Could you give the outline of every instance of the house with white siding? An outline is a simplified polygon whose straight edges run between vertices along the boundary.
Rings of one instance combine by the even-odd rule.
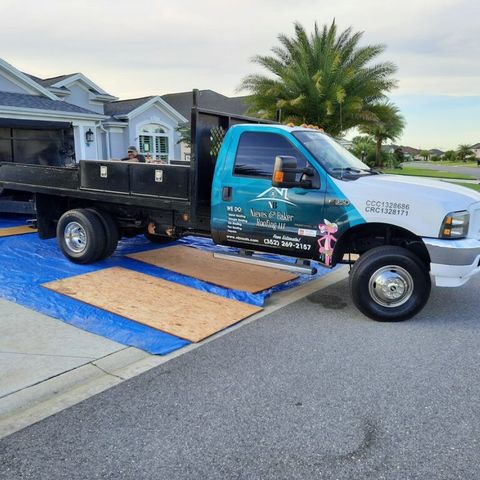
[[[473,144],[471,148],[475,154],[475,158],[478,159],[480,159],[480,143]]]
[[[188,161],[188,155],[177,131],[178,126],[189,121],[192,98],[192,92],[185,92],[123,100],[107,92],[82,73],[75,73],[43,79],[20,71],[0,58],[0,161],[11,161],[21,163],[45,163],[55,165],[64,165],[84,159],[94,160],[124,158],[128,145],[135,145],[141,153],[168,163],[173,160]],[[237,114],[244,114],[247,108],[242,97],[230,98],[209,90],[202,90],[199,95],[201,107]]]

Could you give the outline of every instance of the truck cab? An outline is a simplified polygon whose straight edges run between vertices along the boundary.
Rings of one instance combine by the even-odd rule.
[[[431,276],[438,286],[460,286],[480,270],[480,194],[464,187],[436,180],[380,174],[366,165],[324,133],[312,128],[246,124],[233,126],[228,130],[218,157],[213,177],[211,203],[211,233],[215,243],[315,260],[329,268],[339,263],[350,263],[359,256],[350,275],[352,297],[358,308],[369,316],[378,320],[402,320],[415,314],[423,307],[429,296]]]

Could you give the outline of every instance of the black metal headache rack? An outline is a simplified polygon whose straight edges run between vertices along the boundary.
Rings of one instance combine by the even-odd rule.
[[[190,175],[190,192],[191,208],[190,215],[191,223],[199,228],[209,221],[210,215],[211,191],[215,165],[224,138],[229,128],[239,124],[275,124],[276,122],[252,117],[233,114],[206,109],[199,106],[199,90],[193,90],[193,105],[191,113],[191,152]]]

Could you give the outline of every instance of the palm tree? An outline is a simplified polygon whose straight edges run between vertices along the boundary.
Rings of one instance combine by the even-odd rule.
[[[428,161],[430,157],[430,151],[428,150],[423,150],[421,151],[420,151],[419,155],[424,158],[424,161]]]
[[[375,143],[370,136],[355,136],[352,140],[352,145],[349,150],[358,158],[362,160],[363,162],[373,166],[375,162]]]
[[[382,166],[381,146],[384,141],[389,140],[393,141],[399,138],[405,126],[405,119],[400,115],[400,111],[397,106],[390,102],[385,102],[383,103],[372,106],[372,112],[376,115],[376,120],[371,121],[360,126],[359,130],[363,133],[371,136],[376,141],[376,166]]]
[[[467,160],[472,159],[476,156],[470,145],[462,144],[458,146],[457,153],[457,158],[463,162],[467,162]]]
[[[330,26],[324,25],[321,31],[315,22],[313,34],[309,35],[299,23],[295,23],[295,35],[291,38],[283,34],[277,36],[281,45],[272,48],[273,56],[255,56],[252,61],[267,69],[273,76],[258,74],[249,75],[244,78],[239,89],[250,90],[250,113],[265,118],[275,118],[276,110],[281,109],[284,120],[318,125],[333,136],[338,136],[344,131],[365,122],[376,119],[373,106],[385,98],[385,93],[391,90],[397,83],[391,76],[396,70],[396,66],[390,62],[371,64],[384,50],[384,45],[375,45],[359,46],[363,32],[353,32],[351,27],[338,34],[335,20]]]
[[[443,156],[443,160],[448,161],[455,161],[457,154],[454,150],[449,150],[445,151]]]

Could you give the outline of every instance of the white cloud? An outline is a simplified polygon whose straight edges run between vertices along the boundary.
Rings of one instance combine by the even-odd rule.
[[[310,30],[315,20],[320,24],[330,23],[334,17],[342,30],[351,24],[355,30],[365,31],[364,42],[384,43],[388,46],[384,58],[398,63],[400,84],[408,87],[408,92],[415,91],[415,78],[437,77],[435,91],[447,93],[464,90],[466,94],[478,93],[476,77],[480,77],[480,64],[475,61],[480,53],[478,22],[480,7],[474,0],[405,0],[401,2],[380,0],[348,1],[330,1],[244,0],[240,2],[178,0],[174,2],[146,0],[116,0],[79,1],[47,0],[41,2],[26,0],[22,2],[3,0],[1,38],[5,58],[15,65],[40,76],[50,76],[80,70],[119,95],[143,95],[168,91],[189,89],[195,86],[213,88],[232,94],[241,77],[256,68],[248,61],[256,53],[268,53],[270,48],[277,43],[276,36],[281,32],[291,33],[296,19]],[[451,87],[460,76],[464,78],[460,89]],[[132,83],[132,70],[136,75]],[[464,76],[472,77],[468,83]]]
[[[193,88],[210,88],[228,95],[234,94],[243,76],[259,69],[249,61],[254,54],[267,54],[277,42],[278,33],[293,34],[293,21],[299,21],[310,31],[314,22],[329,24],[335,18],[340,30],[352,25],[354,31],[365,31],[363,43],[383,43],[388,47],[381,58],[398,64],[399,94],[441,94],[467,96],[480,94],[480,32],[478,25],[480,6],[478,0],[344,0],[245,0],[239,1],[199,0],[81,0],[22,0],[2,0],[2,27],[0,34],[3,58],[22,70],[44,78],[80,70],[107,91],[122,98],[189,90]],[[408,122],[417,125],[414,119],[406,118]]]

